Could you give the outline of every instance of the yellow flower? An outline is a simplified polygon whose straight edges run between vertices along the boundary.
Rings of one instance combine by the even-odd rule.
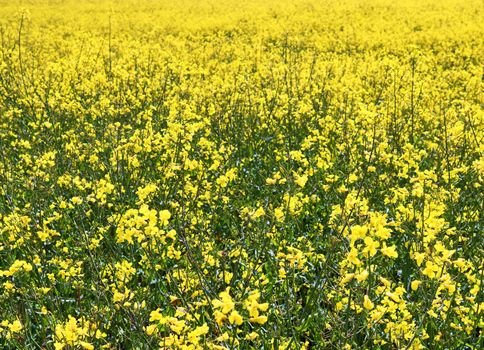
[[[139,199],[137,203],[137,204],[141,204],[145,202],[145,199],[149,197],[152,193],[156,192],[158,188],[157,188],[156,184],[151,183],[143,187],[139,187],[136,193]]]
[[[196,328],[192,331],[188,333],[187,337],[189,342],[193,344],[198,344],[201,336],[207,334],[209,330],[209,327],[205,324]]]
[[[150,324],[152,325],[148,325],[145,330],[148,335],[152,335],[157,329],[157,325],[155,324]]]
[[[382,254],[391,258],[397,258],[398,256],[398,254],[394,245],[389,247],[385,244],[387,243],[383,243],[383,247],[379,250],[383,253]]]
[[[94,346],[93,345],[89,343],[84,341],[80,341],[79,343],[83,349],[89,350],[93,350],[94,348]]]
[[[162,225],[166,225],[171,217],[171,213],[167,210],[161,210],[159,213],[159,219]]]
[[[217,324],[221,326],[223,323],[227,318],[227,316],[223,313],[217,310],[215,310],[214,313],[214,317]]]
[[[256,219],[265,215],[265,210],[261,207],[260,207],[251,215],[251,219]]]
[[[299,187],[304,188],[308,180],[308,176],[304,174],[305,175],[301,175],[301,176],[296,174],[295,177],[295,182]]]
[[[351,239],[353,242],[358,240],[359,239],[364,239],[367,233],[368,229],[366,226],[356,225],[351,228]]]
[[[227,289],[219,294],[220,299],[216,299],[212,301],[212,305],[216,308],[221,309],[222,313],[226,315],[227,314],[231,311],[233,310],[235,305],[229,293],[230,291],[230,287],[227,287]]]
[[[156,309],[150,313],[150,317],[149,320],[150,322],[157,321],[161,321],[163,319],[163,315],[161,314],[159,309]]]
[[[180,320],[174,317],[170,318],[170,329],[176,333],[179,334],[181,334],[184,329],[185,329],[186,325],[184,320]]]
[[[9,324],[9,329],[12,333],[16,333],[20,332],[23,328],[23,327],[20,321],[18,320],[16,320]]]
[[[255,340],[258,336],[258,334],[256,332],[252,332],[248,334],[245,337],[245,339],[250,340]]]
[[[379,246],[379,242],[374,240],[370,237],[365,237],[364,242],[366,246],[363,251],[364,253],[368,253],[370,257],[375,255]]]
[[[238,310],[233,310],[229,317],[229,321],[230,323],[234,323],[238,325],[240,325],[243,323],[243,319],[241,315],[236,311]]]
[[[366,281],[365,280],[368,278],[369,274],[369,273],[366,269],[364,270],[360,273],[356,275],[355,274],[355,279],[356,279],[360,282]]]
[[[365,309],[369,310],[373,309],[374,305],[372,301],[369,299],[368,295],[365,295],[364,298],[363,305]]]
[[[439,270],[439,268],[437,265],[430,261],[427,261],[425,265],[425,267],[422,271],[423,274],[432,279],[436,277],[436,272],[440,271]]]
[[[362,263],[360,259],[358,257],[358,251],[357,249],[353,247],[348,254],[347,259],[349,262],[356,266],[360,266]]]
[[[415,260],[418,266],[422,266],[421,265],[425,257],[425,253],[414,253],[413,257]]]
[[[274,216],[278,222],[279,222],[283,221],[284,215],[284,213],[282,209],[280,208],[275,208],[274,211]]]
[[[72,203],[76,205],[81,204],[82,204],[83,201],[82,198],[76,196],[71,198]]]
[[[269,185],[273,185],[277,183],[277,179],[267,178],[266,180],[266,184]]]
[[[255,323],[261,324],[261,325],[267,322],[267,316],[259,316],[257,317],[253,317],[249,319],[250,322]]]
[[[421,283],[421,281],[417,280],[415,280],[411,282],[411,289],[414,291],[416,291],[420,285]]]

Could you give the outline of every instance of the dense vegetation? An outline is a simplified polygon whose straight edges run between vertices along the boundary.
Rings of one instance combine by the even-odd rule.
[[[238,1],[234,0],[0,1],[0,348],[5,349],[474,349],[483,348],[483,213],[484,147],[483,76],[483,1],[300,0]]]

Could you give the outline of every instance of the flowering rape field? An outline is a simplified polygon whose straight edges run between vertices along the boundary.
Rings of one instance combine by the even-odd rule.
[[[484,6],[481,0],[368,0],[272,0],[262,1],[212,0],[24,1],[0,0],[0,349],[10,349],[474,349],[483,349],[484,113],[483,105]]]

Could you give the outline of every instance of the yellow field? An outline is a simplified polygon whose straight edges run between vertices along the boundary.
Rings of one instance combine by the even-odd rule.
[[[0,0],[0,349],[480,349],[484,348],[482,283],[484,263],[484,113],[483,109],[484,3],[479,0],[380,0],[156,1],[142,0],[96,1]]]

